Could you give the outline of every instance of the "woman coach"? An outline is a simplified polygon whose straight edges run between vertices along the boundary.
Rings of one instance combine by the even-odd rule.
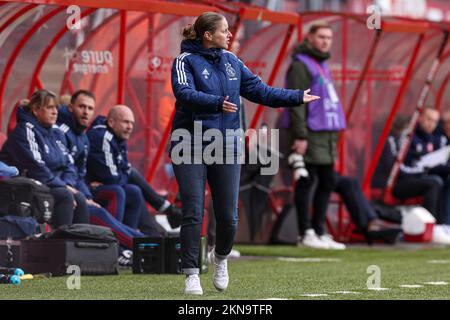
[[[320,98],[307,93],[310,91],[290,90],[269,87],[255,75],[233,54],[227,51],[231,36],[226,18],[218,13],[206,12],[197,18],[194,25],[189,25],[183,29],[184,39],[181,43],[181,53],[175,60],[172,67],[172,86],[176,101],[176,111],[172,124],[171,151],[177,149],[176,132],[189,132],[192,136],[195,127],[201,126],[202,132],[211,129],[219,130],[225,136],[226,130],[239,130],[239,95],[253,102],[273,107],[284,106],[297,106]],[[223,138],[223,150],[227,150],[227,158],[231,148],[232,159],[227,159],[222,163],[211,163],[202,158],[198,161],[179,162],[173,151],[171,157],[181,196],[183,216],[180,235],[183,273],[186,274],[185,293],[201,295],[203,291],[200,283],[198,262],[206,180],[210,186],[217,225],[215,250],[212,258],[213,270],[213,283],[217,290],[221,291],[226,289],[228,285],[227,257],[232,248],[236,232],[238,195],[240,174],[240,164],[237,160],[242,137]],[[198,145],[190,141],[190,156],[195,156],[203,152],[210,142],[203,142]],[[199,140],[194,137],[194,142]]]

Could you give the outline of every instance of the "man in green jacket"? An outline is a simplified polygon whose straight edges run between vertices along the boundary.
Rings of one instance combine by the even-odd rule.
[[[330,196],[335,186],[334,164],[335,160],[338,131],[345,128],[345,116],[333,85],[329,69],[326,62],[330,57],[330,52],[333,34],[331,26],[325,23],[317,23],[312,25],[306,37],[305,41],[297,46],[292,55],[292,62],[288,70],[287,79],[287,88],[304,90],[308,88],[317,95],[323,98],[307,105],[301,105],[295,108],[290,108],[290,127],[292,148],[293,152],[303,156],[308,173],[308,177],[301,176],[296,182],[295,197],[298,218],[299,238],[299,243],[309,247],[324,249],[345,249],[345,245],[335,242],[330,236],[325,233],[325,220]],[[313,217],[310,219],[309,210],[312,187],[315,180],[319,183],[313,196]]]

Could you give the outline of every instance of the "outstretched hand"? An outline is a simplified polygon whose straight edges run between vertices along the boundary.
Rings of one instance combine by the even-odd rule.
[[[308,93],[312,90],[310,89],[308,89],[304,91],[303,98],[303,102],[306,103],[307,103],[320,99],[320,97],[315,95],[311,95]]]

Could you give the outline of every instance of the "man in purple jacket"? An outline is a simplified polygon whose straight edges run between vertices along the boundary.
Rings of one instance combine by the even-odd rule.
[[[326,60],[330,59],[330,52],[333,34],[331,26],[325,23],[318,23],[311,26],[304,42],[298,45],[292,55],[292,62],[287,73],[287,88],[304,90],[308,88],[322,98],[312,102],[307,105],[303,104],[295,108],[289,108],[291,122],[290,127],[292,142],[292,149],[294,153],[303,156],[308,176],[302,176],[297,181],[295,191],[295,199],[298,217],[299,239],[299,244],[318,249],[345,249],[345,245],[335,242],[330,236],[325,233],[325,221],[330,195],[335,187],[334,165],[338,132],[345,129],[346,124],[342,107],[334,87]],[[309,213],[310,203],[310,197],[315,179],[319,182],[313,197],[313,217],[311,222]]]

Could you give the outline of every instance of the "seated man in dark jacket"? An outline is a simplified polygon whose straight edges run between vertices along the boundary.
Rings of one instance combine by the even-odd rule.
[[[86,164],[89,151],[89,141],[85,131],[94,113],[95,105],[95,97],[91,92],[84,90],[78,90],[72,96],[68,105],[60,108],[57,122],[61,130],[65,135],[68,149],[74,161],[76,176],[76,188],[85,195],[90,215],[90,222],[94,224],[105,226],[111,228],[122,246],[128,249],[133,248],[133,237],[143,237],[144,234],[134,229],[123,224],[119,221],[111,214],[94,201],[91,193],[85,181],[86,175]]]
[[[29,177],[37,180],[50,187],[55,201],[54,214],[52,218],[53,227],[75,223],[88,223],[89,219],[84,195],[76,189],[76,180],[73,165],[73,161],[65,145],[65,137],[59,129],[54,127],[58,112],[58,105],[56,95],[46,90],[39,90],[34,93],[28,105],[18,109],[17,116],[17,126],[10,134],[0,153],[0,159],[9,165],[16,166],[22,174],[25,173]]]
[[[134,124],[134,116],[131,110],[125,106],[115,106],[110,111],[106,118],[102,116],[97,117],[88,133],[91,149],[88,158],[88,172],[89,178],[96,187],[94,193],[99,194],[117,186],[122,188],[126,202],[126,211],[125,216],[129,215],[133,216],[135,211],[144,206],[144,199],[159,211],[167,213],[168,220],[172,227],[179,227],[181,220],[181,212],[162,197],[157,194],[139,173],[138,171],[132,168],[128,160],[128,146],[127,141],[131,134]],[[148,219],[148,214],[142,214],[141,219]],[[145,221],[141,224],[147,225],[150,223]]]
[[[439,176],[429,174],[427,168],[418,165],[418,161],[420,157],[434,150],[433,145],[433,139],[431,135],[435,128],[439,119],[439,113],[435,110],[430,108],[426,108],[420,117],[418,126],[411,142],[405,161],[400,167],[400,173],[392,191],[393,196],[400,199],[423,196],[424,200],[423,205],[437,220],[439,224],[441,220],[441,197],[443,182]],[[372,183],[373,187],[380,188],[385,188],[386,183],[399,151],[401,142],[404,138],[403,131],[406,127],[407,121],[400,117],[393,126],[392,135],[389,136],[383,151],[376,171]]]
[[[444,180],[444,185],[442,197],[443,215],[442,223],[449,225],[450,223],[450,160],[445,164],[440,165],[430,170],[430,173],[440,176]],[[450,113],[445,113],[442,117],[442,121],[433,133],[434,139],[434,146],[435,150],[440,149],[446,147],[450,144]]]

